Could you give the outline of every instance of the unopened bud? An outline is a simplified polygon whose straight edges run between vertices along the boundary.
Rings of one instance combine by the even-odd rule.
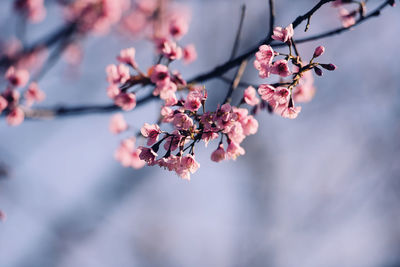
[[[321,56],[325,51],[325,47],[323,46],[318,46],[315,50],[313,57],[315,58]]]
[[[315,73],[319,76],[322,76],[323,74],[322,70],[320,68],[316,67],[314,67],[314,69]]]
[[[333,64],[320,64],[321,67],[329,71],[334,71],[337,67]]]

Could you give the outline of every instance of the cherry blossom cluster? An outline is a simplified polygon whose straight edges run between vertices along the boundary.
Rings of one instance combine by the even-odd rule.
[[[331,4],[335,7],[339,8],[339,15],[342,22],[342,26],[347,28],[352,26],[356,23],[358,15],[361,18],[365,16],[367,9],[366,11],[366,6],[367,0],[360,1],[348,0],[336,0]],[[394,7],[395,5],[395,0],[390,1],[390,5]],[[349,10],[349,9],[344,6],[356,6],[356,7]]]
[[[280,53],[273,50],[272,46],[266,45],[260,46],[258,51],[255,56],[254,66],[259,72],[260,78],[268,78],[273,74],[279,76],[279,82],[275,84],[261,84],[257,90],[262,99],[268,103],[269,109],[285,118],[295,119],[301,110],[301,106],[295,106],[295,102],[306,102],[311,100],[315,92],[315,88],[313,85],[313,78],[310,71],[313,70],[319,77],[323,74],[322,68],[331,71],[336,70],[336,66],[332,64],[326,64],[315,62],[315,59],[321,56],[326,49],[322,46],[316,48],[312,58],[308,63],[303,62],[300,56],[292,54],[292,49],[293,43],[292,39],[293,35],[293,27],[290,25],[285,28],[277,27],[274,29],[272,38],[277,41],[287,44],[289,50],[289,54]],[[276,59],[279,57],[283,57],[283,59]],[[254,94],[253,89],[251,91],[253,96]]]
[[[158,53],[160,57],[159,63],[150,67],[146,74],[140,71],[135,60],[135,48],[123,49],[117,59],[121,62],[120,66],[113,65],[107,66],[107,78],[110,84],[107,90],[109,96],[114,99],[115,104],[119,106],[124,110],[130,110],[134,108],[136,99],[135,92],[130,91],[134,86],[142,87],[148,85],[153,87],[153,95],[158,97],[164,101],[160,113],[161,117],[158,124],[151,124],[145,123],[140,132],[146,144],[136,146],[134,137],[123,140],[115,155],[116,158],[123,166],[137,168],[156,165],[174,172],[184,179],[190,179],[190,175],[196,172],[200,165],[195,158],[195,145],[203,141],[206,147],[211,140],[219,141],[217,147],[211,154],[211,160],[217,162],[229,159],[234,159],[246,153],[241,144],[247,136],[255,134],[258,129],[258,123],[254,116],[259,110],[268,108],[283,117],[294,119],[301,110],[301,106],[295,106],[294,102],[305,102],[311,100],[315,92],[311,69],[320,77],[323,73],[322,69],[333,71],[336,67],[332,64],[325,64],[314,61],[324,53],[325,48],[321,46],[316,48],[312,58],[308,63],[303,62],[299,55],[293,55],[292,51],[295,46],[292,38],[294,33],[292,24],[285,28],[278,27],[274,29],[272,38],[277,41],[285,43],[289,49],[288,54],[278,52],[268,45],[261,45],[255,56],[254,67],[258,70],[260,78],[268,78],[274,74],[279,78],[279,82],[275,84],[261,84],[257,90],[251,86],[245,88],[239,105],[232,105],[226,102],[220,105],[214,110],[206,110],[207,93],[206,89],[200,85],[188,84],[177,71],[171,71],[169,63],[182,57],[176,42],[171,42],[169,38],[164,38],[161,45],[156,43]],[[121,113],[113,116],[110,125],[111,133],[120,134],[130,128]],[[178,100],[177,91],[186,92]],[[131,76],[129,67],[134,70],[135,74]],[[248,104],[248,108],[240,107],[244,104]],[[170,130],[162,130],[161,123],[165,128]],[[172,31],[169,36],[174,36]]]
[[[22,123],[25,117],[23,108],[27,108],[31,106],[34,102],[39,102],[44,100],[45,96],[44,92],[40,90],[39,85],[35,82],[31,82],[25,91],[23,95],[25,102],[24,107],[20,106],[20,101],[21,95],[19,89],[24,87],[28,84],[30,76],[29,72],[24,69],[19,69],[12,66],[6,71],[5,78],[7,82],[7,86],[5,90],[0,94],[0,114],[4,112],[6,115],[6,120],[8,124],[12,126],[16,126]]]

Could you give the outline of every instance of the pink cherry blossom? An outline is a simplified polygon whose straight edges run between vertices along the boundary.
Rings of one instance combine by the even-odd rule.
[[[159,135],[161,132],[160,128],[157,124],[153,124],[151,125],[147,123],[145,123],[141,129],[141,133],[146,139],[147,137],[147,145],[150,146],[157,142],[159,137]]]
[[[259,93],[262,99],[268,102],[272,100],[275,93],[275,88],[273,86],[266,84],[261,84],[258,89],[258,93]]]
[[[181,17],[177,17],[179,18],[175,18],[170,22],[169,31],[170,33],[173,38],[178,39],[182,38],[188,31],[189,25],[188,27],[188,22],[185,18]]]
[[[236,121],[232,123],[231,124],[229,128],[228,127],[229,131],[227,134],[230,140],[239,144],[244,140],[245,136],[242,125],[240,122]]]
[[[150,77],[151,81],[159,87],[162,87],[167,85],[170,83],[170,79],[168,67],[164,65],[158,64],[157,64],[150,69]]]
[[[245,150],[238,144],[237,144],[234,142],[230,142],[227,148],[227,149],[226,153],[228,158],[235,160],[238,156],[243,155],[245,154]]]
[[[134,109],[136,105],[136,95],[133,93],[124,93],[122,92],[115,97],[114,100],[115,105],[116,105],[122,108],[123,110],[128,111]]]
[[[279,75],[283,77],[286,77],[290,75],[291,73],[290,69],[289,68],[288,63],[287,61],[282,59],[283,60],[279,60],[273,63],[273,65],[271,69],[271,73]]]
[[[6,71],[5,77],[12,86],[19,87],[25,87],[29,80],[29,76],[30,76],[28,71],[24,69],[18,69],[12,66]]]
[[[252,115],[248,116],[242,121],[241,122],[243,130],[243,132],[246,136],[249,135],[253,135],[257,133],[259,125],[257,120],[252,116],[250,116]]]
[[[343,27],[347,28],[353,26],[356,22],[355,15],[356,17],[357,12],[350,12],[345,8],[341,7],[339,10],[339,14],[342,22]]]
[[[139,158],[139,154],[141,153],[141,149],[135,149],[135,142],[134,138],[130,138],[122,141],[119,147],[116,151],[114,155],[117,161],[118,161],[125,167],[131,167],[137,169],[144,167],[144,165],[147,163]]]
[[[124,65],[125,64],[120,64],[117,66],[113,64],[107,66],[106,70],[108,83],[115,84],[121,83],[122,84],[126,82],[130,77],[129,69],[128,66]]]
[[[27,105],[30,106],[35,102],[40,102],[44,100],[46,96],[44,92],[41,90],[36,82],[32,82],[28,87],[28,89],[25,93],[24,95],[27,102]]]
[[[193,126],[193,120],[186,114],[182,113],[178,113],[174,115],[173,125],[174,125],[176,129],[181,130],[187,130],[191,127]]]
[[[314,79],[311,71],[306,71],[303,75],[299,81],[299,84],[294,88],[293,93],[293,100],[296,102],[309,102],[314,97],[316,89],[315,90],[314,83]]]
[[[114,134],[118,134],[127,130],[128,129],[128,125],[123,116],[121,113],[116,113],[118,114],[113,115],[110,121],[110,125],[109,126],[110,132]]]
[[[156,152],[155,152],[150,148],[145,147],[141,146],[137,148],[141,150],[140,151],[139,157],[142,161],[143,160],[149,164],[147,165],[151,165],[150,166],[154,164],[157,156],[158,156]]]
[[[262,78],[268,78],[270,74],[271,70],[271,66],[275,53],[271,46],[267,45],[263,45],[259,47],[259,51],[256,54],[256,59],[254,62],[254,66],[259,72],[259,76]]]
[[[184,46],[183,55],[183,59],[185,64],[189,64],[193,62],[197,59],[197,52],[195,46],[196,45],[190,44],[185,47]]]
[[[203,98],[204,97],[203,92],[203,88],[199,87],[201,88],[195,88],[194,90],[190,91],[186,98],[184,106],[185,110],[196,111],[201,107]]]
[[[200,165],[195,159],[193,155],[192,155],[189,154],[181,158],[179,165],[176,171],[178,175],[182,177],[184,179],[190,180],[190,174],[192,174],[196,172],[200,166]]]
[[[280,41],[285,43],[290,41],[294,34],[294,32],[293,25],[291,24],[285,28],[280,27],[276,27],[274,28],[272,38],[275,40]]]
[[[110,84],[107,88],[107,94],[109,98],[113,99],[121,93],[121,91],[118,86],[114,84]]]
[[[129,48],[121,50],[119,55],[116,59],[122,63],[125,63],[130,65],[135,68],[137,68],[137,64],[135,60],[135,56],[136,52],[135,48],[131,47],[132,48]]]
[[[249,87],[245,89],[244,93],[244,97],[243,98],[246,103],[251,106],[255,106],[255,105],[259,104],[260,100],[257,95],[257,93],[254,87],[250,86]]]
[[[227,157],[227,156],[223,147],[223,144],[220,144],[216,150],[211,154],[211,160],[215,162],[219,162],[226,159]]]
[[[173,121],[174,114],[174,110],[168,106],[165,106],[161,108],[161,113],[160,111],[162,118],[163,116],[162,122],[169,123]]]
[[[16,126],[20,124],[24,121],[24,116],[25,118],[24,112],[21,108],[17,107],[16,107],[10,111],[7,115],[6,119],[7,123],[11,126]]]
[[[183,53],[182,48],[177,45],[178,44],[172,41],[165,41],[162,43],[162,47],[161,50],[162,54],[170,60],[178,60],[182,58]]]
[[[295,119],[297,117],[301,110],[301,107],[299,106],[295,107],[288,107],[284,108],[281,114],[282,117],[291,119]]]

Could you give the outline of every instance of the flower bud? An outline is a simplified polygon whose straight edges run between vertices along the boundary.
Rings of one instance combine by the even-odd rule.
[[[316,67],[314,67],[314,69],[315,73],[319,76],[322,76],[323,74],[322,70],[320,68]]]
[[[329,71],[334,71],[337,67],[333,64],[320,64],[321,67]]]
[[[325,51],[325,47],[323,46],[318,46],[315,50],[313,57],[314,58],[316,58],[322,55]]]

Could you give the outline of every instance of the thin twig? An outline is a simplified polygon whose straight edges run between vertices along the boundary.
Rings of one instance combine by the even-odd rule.
[[[233,92],[236,90],[239,85],[241,79],[243,75],[247,65],[248,60],[243,60],[235,76],[235,78],[232,82],[232,83],[223,103],[230,103],[232,99]]]
[[[245,15],[246,11],[246,5],[243,4],[241,8],[241,13],[240,22],[237,30],[234,44],[230,58],[231,59],[233,59],[237,54],[238,49],[239,47],[241,34],[244,22]]]

